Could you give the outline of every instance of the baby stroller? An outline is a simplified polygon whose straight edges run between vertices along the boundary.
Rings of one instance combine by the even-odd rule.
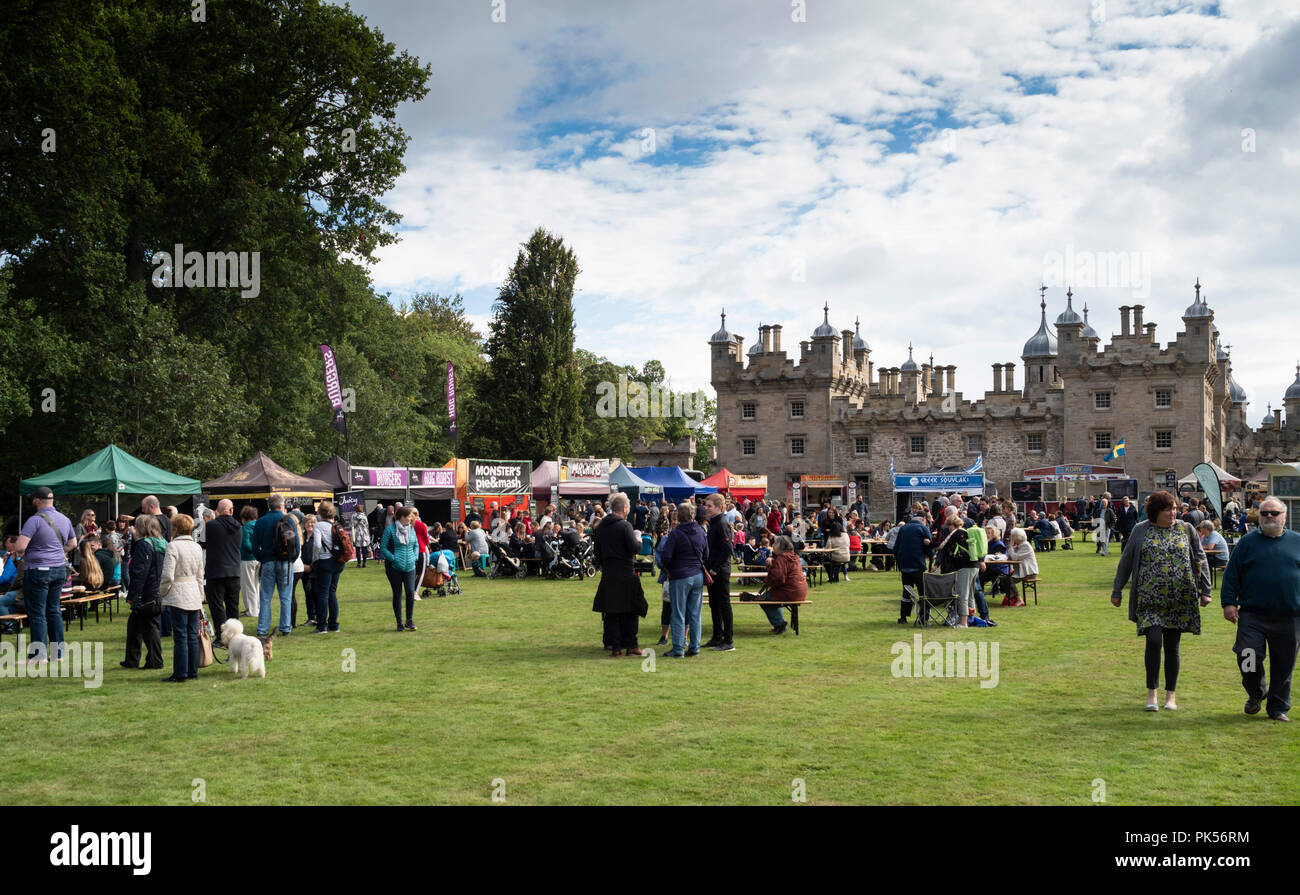
[[[582,541],[575,529],[565,529],[559,538],[548,545],[555,556],[547,571],[548,577],[555,578],[582,578],[586,576],[586,571],[582,558]]]
[[[451,595],[458,595],[462,593],[458,580],[456,569],[456,556],[452,550],[431,551],[429,558],[429,563],[424,572],[421,596],[427,598],[435,594],[440,597]],[[442,571],[440,559],[445,559],[447,572]]]
[[[526,566],[522,560],[511,555],[501,542],[495,541],[489,541],[490,564],[487,576],[492,579],[512,576],[518,579],[526,578],[527,571]]]

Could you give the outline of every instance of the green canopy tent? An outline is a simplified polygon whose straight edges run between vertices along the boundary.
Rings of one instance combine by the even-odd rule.
[[[57,495],[114,494],[114,517],[118,514],[118,494],[139,494],[198,495],[202,486],[199,480],[173,474],[134,457],[112,443],[101,450],[64,467],[20,482],[20,519],[21,515],[21,497],[42,486],[48,487]]]

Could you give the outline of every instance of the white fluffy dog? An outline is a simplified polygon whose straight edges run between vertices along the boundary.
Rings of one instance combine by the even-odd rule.
[[[228,648],[230,670],[245,680],[250,672],[264,678],[266,674],[263,642],[257,638],[246,635],[243,631],[243,625],[241,620],[233,618],[226,620],[221,629],[222,639]]]

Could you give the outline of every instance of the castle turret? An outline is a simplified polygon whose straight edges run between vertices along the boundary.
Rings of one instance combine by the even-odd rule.
[[[1188,361],[1210,363],[1214,362],[1213,344],[1213,313],[1201,293],[1201,288],[1198,277],[1195,284],[1195,301],[1185,309],[1182,317],[1187,340]]]
[[[1067,308],[1056,318],[1055,327],[1059,338],[1058,347],[1062,364],[1076,359],[1081,353],[1090,347],[1083,343],[1084,321],[1072,307],[1072,289],[1067,289]]]
[[[828,305],[824,305],[824,321],[812,333],[810,357],[813,373],[822,376],[832,376],[836,365],[838,354],[837,350],[840,337],[829,322],[829,312]]]
[[[913,358],[913,347],[909,342],[909,357],[899,368],[900,380],[900,390],[906,404],[914,405],[922,401],[921,380],[921,369]]]
[[[722,324],[719,330],[712,335],[709,340],[711,355],[711,369],[712,377],[715,381],[726,376],[742,360],[741,347],[741,338],[728,332],[725,325],[725,308],[720,315]]]
[[[1022,354],[1026,372],[1026,380],[1024,394],[1026,398],[1042,397],[1057,384],[1058,341],[1048,326],[1046,319],[1045,286],[1040,288],[1040,326],[1033,336],[1025,343]]]
[[[1296,378],[1285,392],[1284,401],[1286,416],[1287,429],[1293,431],[1300,430],[1300,362],[1296,368]]]

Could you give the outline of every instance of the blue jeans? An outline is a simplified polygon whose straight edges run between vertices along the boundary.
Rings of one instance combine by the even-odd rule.
[[[689,651],[698,653],[701,634],[701,614],[703,587],[703,574],[697,574],[686,578],[670,579],[669,583],[672,612],[671,628],[672,636],[672,651],[680,655],[683,650],[685,627],[689,626]]]
[[[338,615],[337,586],[344,566],[333,557],[318,560],[312,565],[313,595],[316,606],[314,615],[317,623],[317,630],[326,630],[335,631],[339,630]]]
[[[782,611],[782,607],[776,606],[762,605],[761,608],[774,628],[777,628],[785,624],[785,619]]]
[[[173,676],[177,678],[198,678],[199,645],[199,610],[186,610],[173,606],[168,606],[166,615],[170,616],[173,633]]]
[[[33,568],[24,572],[23,595],[31,631],[32,649],[28,657],[61,658],[64,635],[60,598],[67,571],[66,565],[60,565],[43,571]],[[51,646],[42,646],[43,657],[35,645],[47,643]]]
[[[972,592],[978,616],[982,619],[988,620],[989,613],[982,581],[978,573],[973,577],[972,588]]]
[[[294,577],[291,562],[271,560],[262,564],[259,597],[259,607],[257,631],[258,636],[266,636],[270,630],[272,611],[272,598],[278,586],[280,603],[280,633],[289,633],[292,614],[292,598]]]

